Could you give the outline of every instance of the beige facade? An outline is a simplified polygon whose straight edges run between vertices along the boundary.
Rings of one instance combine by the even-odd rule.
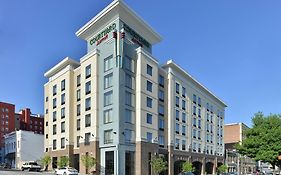
[[[97,166],[88,171],[94,171],[98,174],[137,174],[145,174],[150,175],[154,174],[150,164],[151,156],[160,155],[168,162],[168,170],[164,174],[177,175],[181,170],[181,162],[186,161],[192,162],[196,168],[196,174],[213,174],[217,166],[223,163],[224,152],[223,131],[225,103],[207,89],[171,60],[162,66],[151,54],[153,44],[160,42],[161,37],[155,32],[122,1],[115,0],[100,13],[78,31],[77,36],[87,41],[88,45],[88,53],[81,58],[79,62],[69,58],[65,59],[44,74],[49,79],[44,88],[45,98],[46,123],[45,132],[45,150],[52,158],[52,164],[51,168],[55,168],[57,160],[62,156],[69,156],[71,165],[83,173],[87,172],[81,161],[81,156],[87,154],[96,158]]]

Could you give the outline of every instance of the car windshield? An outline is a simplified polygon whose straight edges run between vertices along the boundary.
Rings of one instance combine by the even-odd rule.
[[[31,162],[33,163],[30,163],[30,165],[39,165],[35,162]]]

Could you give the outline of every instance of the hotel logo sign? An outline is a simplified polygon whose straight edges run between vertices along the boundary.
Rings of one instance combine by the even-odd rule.
[[[100,43],[108,38],[108,34],[116,29],[116,23],[114,23],[112,24],[104,29],[104,30],[95,36],[89,41],[90,45],[96,44],[97,47]]]

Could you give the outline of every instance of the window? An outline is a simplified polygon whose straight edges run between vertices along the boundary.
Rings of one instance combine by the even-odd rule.
[[[147,74],[151,76],[152,76],[152,67],[151,66],[147,64]]]
[[[151,82],[147,80],[147,89],[146,87],[147,91],[152,92],[152,83]]]
[[[146,121],[148,124],[152,124],[152,114],[147,113]]]
[[[113,135],[112,130],[107,130],[105,131],[104,132],[104,144],[114,143],[113,142]]]
[[[164,141],[164,136],[160,135],[159,136],[159,145],[160,147],[164,147],[165,142]]]
[[[198,97],[198,106],[202,107],[201,106],[201,99],[202,98]]]
[[[149,97],[147,97],[147,104],[146,102],[147,106],[147,107],[152,108],[152,99]]]
[[[48,97],[46,97],[46,102],[48,102]]]
[[[193,126],[197,127],[196,126],[196,118],[193,118]]]
[[[107,106],[112,104],[112,99],[113,101],[112,96],[113,92],[111,91],[107,92],[104,94],[104,106]]]
[[[126,56],[125,57],[125,61],[124,59],[125,63],[125,69],[130,70],[128,71],[134,72],[134,62],[130,57]]]
[[[81,93],[80,89],[78,90],[77,91],[77,95],[76,93],[77,97],[77,101],[80,101],[81,97]]]
[[[80,146],[79,139],[80,141],[80,136],[77,136],[76,139],[76,146],[79,147]]]
[[[53,108],[54,110],[57,106],[57,101],[55,97],[53,100]]]
[[[208,133],[210,130],[209,131],[209,126],[210,126],[208,122],[206,125],[206,129]]]
[[[85,140],[84,145],[90,145],[90,141],[91,133],[85,133]]]
[[[46,133],[45,138],[48,139],[48,134],[47,135]]]
[[[207,103],[206,107],[207,105],[207,111],[209,111],[209,103]]]
[[[179,86],[180,86],[177,82],[176,84],[176,93],[179,94]]]
[[[196,106],[193,106],[193,115],[196,115]]]
[[[185,123],[186,123],[186,113],[183,112],[182,115],[182,122]]]
[[[162,87],[164,87],[164,77],[161,75],[159,75],[159,85]]]
[[[165,127],[164,123],[164,119],[161,119],[160,117],[159,122],[159,130],[164,131],[164,127]]]
[[[202,144],[198,143],[198,152],[201,153],[201,145]]]
[[[198,128],[201,128],[201,121],[202,120],[198,119]]]
[[[86,99],[85,100],[85,110],[87,111],[91,109],[91,97],[90,97]]]
[[[125,76],[125,86],[129,88],[133,89],[133,77],[131,75],[127,74]]]
[[[53,113],[53,122],[55,122],[57,118],[57,112],[55,110]]]
[[[78,88],[81,84],[81,75],[78,75],[77,78],[77,82],[76,80],[77,86]]]
[[[65,93],[61,95],[61,105],[64,105],[65,103]]]
[[[194,153],[195,152],[197,151],[197,145],[194,141],[192,146],[193,148],[192,147]]]
[[[108,56],[110,57],[105,58],[104,63],[104,70],[105,72],[113,68],[113,55]]]
[[[57,127],[55,123],[53,126],[53,135],[56,135],[57,131]]]
[[[182,135],[184,135],[185,137],[186,133],[186,126],[184,124],[182,127]]]
[[[201,117],[201,110],[202,109],[198,108],[198,116]]]
[[[65,80],[62,80],[61,83],[61,91],[64,91],[65,89]]]
[[[85,93],[86,95],[91,93],[91,81],[88,81],[85,86]]]
[[[201,132],[202,131],[198,130],[197,135],[198,139],[201,140]]]
[[[125,129],[124,135],[125,137],[125,142],[127,143],[131,143],[133,140],[133,131],[128,129]]]
[[[125,122],[128,123],[133,123],[133,117],[132,119],[133,115],[133,111],[129,110],[130,109],[125,109]]]
[[[185,97],[186,95],[186,88],[184,87],[182,87],[182,96]]]
[[[77,119],[77,131],[79,131],[81,126],[81,120],[79,119]]]
[[[176,116],[176,120],[179,121],[179,111],[177,109],[175,112]]]
[[[213,125],[211,123],[210,128],[210,132],[213,133]]]
[[[182,100],[182,109],[185,110],[186,108],[186,101],[184,100]]]
[[[65,131],[65,122],[61,122],[61,133],[64,133]]]
[[[158,105],[158,111],[159,115],[164,116],[164,106],[162,105]]]
[[[152,134],[153,133],[147,132],[147,140],[148,142],[152,142],[153,141],[152,138],[153,138]]]
[[[210,108],[210,112],[213,113],[213,106],[211,104]]]
[[[46,126],[48,126],[48,121],[46,121]]]
[[[179,124],[177,122],[175,127],[176,129],[176,133],[179,134]]]
[[[77,106],[77,116],[80,116],[81,112],[81,105],[79,103]]]
[[[53,88],[53,95],[54,97],[57,93],[57,85],[54,85]]]
[[[130,92],[126,91],[125,94],[125,104],[131,106],[132,106],[132,94]]]
[[[91,114],[87,114],[85,117],[85,127],[90,127],[91,125]]]
[[[65,138],[61,138],[61,149],[64,149],[65,147]]]
[[[180,140],[176,138],[175,143],[175,149],[179,149]]]
[[[186,140],[182,140],[182,150],[186,150]]]
[[[111,123],[112,121],[113,116],[112,118],[113,112],[112,114],[112,109],[107,109],[109,110],[104,111],[104,123],[106,124],[107,123]]]
[[[196,100],[197,98],[195,94],[193,94],[193,103],[196,104]]]
[[[85,76],[86,79],[90,77],[91,77],[91,65],[88,65],[85,70],[85,75],[86,77]]]
[[[164,91],[160,90],[158,92],[158,96],[159,100],[163,102],[164,100]]]
[[[48,114],[48,110],[47,108],[45,113]]]
[[[61,117],[62,119],[65,118],[65,108],[61,108]]]
[[[193,129],[193,138],[196,138],[196,129]]]
[[[113,84],[112,83],[113,74],[111,73],[107,75],[104,77],[104,89],[106,89],[110,87],[112,87]]]
[[[57,143],[55,138],[53,141],[53,150],[56,150],[57,146]]]
[[[176,96],[176,106],[179,107],[179,98],[180,97]]]

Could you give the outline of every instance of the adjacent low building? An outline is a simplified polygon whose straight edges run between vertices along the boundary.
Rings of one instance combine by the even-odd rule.
[[[87,172],[81,161],[81,156],[87,154],[96,158],[97,166],[91,170],[101,174],[136,175],[149,175],[153,174],[150,162],[152,156],[159,155],[169,162],[166,174],[177,175],[181,170],[181,165],[185,160],[193,163],[196,174],[213,174],[218,166],[224,162],[224,134],[223,125],[226,104],[173,61],[169,60],[162,66],[152,54],[152,46],[161,41],[161,37],[144,21],[121,0],[115,0],[99,13],[76,33],[78,37],[86,41],[88,48],[87,54],[78,61],[67,57],[49,70],[44,75],[49,81],[44,85],[45,103],[45,152],[52,157],[52,168],[56,168],[58,159],[63,156],[70,156],[70,164],[83,173]]]
[[[6,163],[8,163],[13,168],[20,169],[23,163],[31,161],[35,161],[39,162],[43,156],[44,152],[44,135],[35,133],[31,131],[27,131],[19,130],[20,131],[15,131],[8,134],[4,136],[5,138],[5,157]]]
[[[226,158],[225,160],[228,167],[228,172],[233,172],[237,173],[241,175],[247,174],[256,171],[256,162],[252,159],[246,156],[240,155],[235,148],[235,144],[240,144],[245,137],[245,131],[250,128],[249,127],[243,123],[234,123],[230,124],[226,124],[224,127],[225,137],[224,136],[225,147],[226,155],[225,153]]]

